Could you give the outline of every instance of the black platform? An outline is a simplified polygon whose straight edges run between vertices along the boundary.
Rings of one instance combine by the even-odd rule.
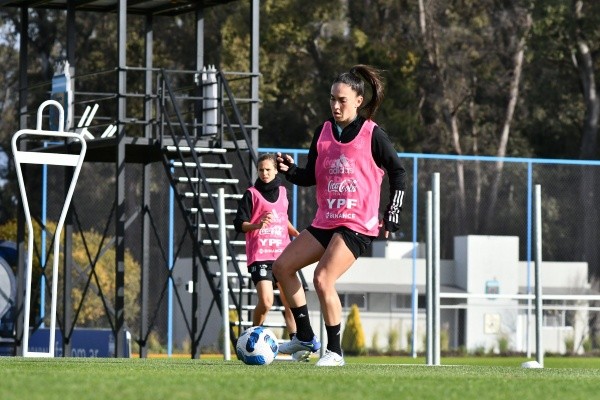
[[[125,143],[125,163],[131,163],[146,164],[161,161],[161,143],[158,139],[139,137],[131,137],[125,136],[123,139]],[[86,141],[87,147],[84,162],[117,162],[118,147],[117,137],[111,137],[109,138],[101,138]],[[28,148],[28,151],[34,151],[56,153],[79,154],[80,150],[80,145],[76,141],[63,145],[53,145],[42,148],[37,146]],[[238,141],[237,146],[234,142],[228,141],[221,143],[218,146],[213,138],[205,139],[195,140],[195,146],[209,148],[224,148],[230,150],[235,148],[244,149],[248,148],[244,141]],[[176,144],[171,138],[164,138],[162,143],[162,147]],[[187,146],[181,140],[179,146]]]
[[[131,14],[150,15],[162,15],[171,16],[189,12],[197,7],[199,2],[194,0],[157,0],[145,1],[128,1],[127,8],[127,13]],[[68,0],[0,0],[0,7],[22,7],[66,10],[68,5]],[[118,9],[119,4],[119,0],[90,0],[86,1],[75,2],[75,9],[78,11],[91,11],[107,13],[114,12]],[[233,2],[237,0],[204,0],[202,4],[204,8],[210,7]]]

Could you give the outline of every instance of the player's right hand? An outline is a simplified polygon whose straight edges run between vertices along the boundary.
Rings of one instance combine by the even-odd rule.
[[[293,159],[290,155],[286,154],[283,155],[282,153],[278,152],[277,154],[278,170],[282,172],[287,172],[294,163]]]
[[[261,228],[269,225],[272,221],[272,214],[271,212],[267,212],[261,217],[260,222]]]

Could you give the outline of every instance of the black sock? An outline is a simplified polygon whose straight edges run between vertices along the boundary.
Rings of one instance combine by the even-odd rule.
[[[296,331],[296,336],[298,340],[305,341],[311,341],[314,335],[310,322],[307,305],[306,305],[295,308],[290,308],[296,323],[297,333]]]
[[[327,349],[338,354],[338,355],[342,355],[341,344],[341,324],[333,326],[329,326],[325,325],[328,340],[327,343]]]
[[[297,333],[289,333],[289,339],[292,340],[296,334]]]

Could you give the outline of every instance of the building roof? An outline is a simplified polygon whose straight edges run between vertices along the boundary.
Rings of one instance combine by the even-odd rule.
[[[189,0],[129,0],[127,3],[127,11],[129,14],[156,15],[176,15],[190,12],[196,8],[199,4],[203,4],[203,8],[207,8],[236,1],[237,0],[205,0],[201,2]],[[42,9],[54,9],[67,10],[69,0],[0,0],[0,7],[24,7]],[[74,2],[74,7],[76,11],[89,11],[111,13],[117,11],[119,6],[119,0],[82,0]]]

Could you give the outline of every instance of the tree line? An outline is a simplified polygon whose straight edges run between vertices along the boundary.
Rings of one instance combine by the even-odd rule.
[[[374,65],[385,71],[386,99],[375,119],[386,131],[399,152],[579,159],[598,160],[598,124],[600,105],[596,81],[600,65],[598,58],[600,43],[600,2],[587,0],[389,0],[265,0],[260,2],[260,70],[261,74],[260,147],[307,148],[315,127],[330,115],[328,99],[331,82],[335,75],[358,63]],[[250,0],[242,0],[205,9],[205,61],[224,71],[249,71],[250,50]],[[9,154],[10,137],[18,128],[18,43],[21,20],[19,10],[7,7],[0,9],[0,144],[5,155]],[[29,9],[29,83],[50,81],[56,62],[66,57],[65,11]],[[116,67],[116,39],[116,17],[111,14],[77,12],[76,76]],[[475,174],[475,192],[485,188],[485,205],[476,221],[471,221],[464,165],[456,166],[454,217],[457,233],[473,230],[487,231],[505,190],[506,166],[499,161],[486,176]],[[194,69],[196,56],[188,49],[196,33],[193,12],[172,17],[157,17],[154,22],[154,66],[172,69]],[[143,67],[143,16],[128,15],[127,65]],[[14,216],[16,185],[9,163],[1,162],[0,223]],[[579,184],[579,198],[593,198],[595,182],[592,172],[583,172]]]

